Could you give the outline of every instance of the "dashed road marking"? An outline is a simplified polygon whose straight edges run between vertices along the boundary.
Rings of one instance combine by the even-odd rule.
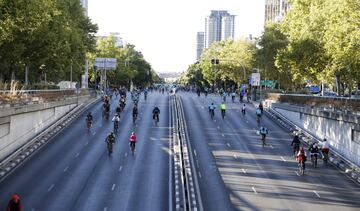
[[[80,153],[78,153],[74,156],[77,157],[78,157]]]
[[[242,171],[245,175],[246,173],[245,169],[242,169]]]
[[[321,198],[319,194],[314,190],[313,192],[317,195],[318,198]]]
[[[246,121],[246,123],[249,123],[249,121]]]
[[[227,145],[230,149],[231,146],[230,143],[227,143]]]
[[[48,188],[48,192],[49,192],[53,189],[55,185],[53,184]]]
[[[224,133],[220,134],[223,136],[221,137],[224,137]]]
[[[285,163],[286,161],[283,156],[280,156],[281,160],[282,159]]]
[[[301,175],[296,171],[295,172],[297,176],[299,176]]]
[[[107,211],[108,209],[106,206],[103,210],[103,211]]]
[[[198,172],[200,179],[202,177],[200,171]]]
[[[122,166],[120,166],[118,170],[120,173],[122,169]]]
[[[217,129],[220,129],[219,125],[218,127],[217,125]]]
[[[116,186],[116,184],[113,184],[111,189],[113,192]]]
[[[255,188],[253,186],[252,189],[256,195],[257,194],[258,194]]]
[[[66,172],[69,168],[69,166],[66,166],[63,171],[64,172]]]
[[[234,153],[234,158],[237,159],[237,155],[235,154]]]
[[[196,150],[194,148],[194,155],[197,156]]]
[[[88,142],[87,142],[83,145],[86,146],[90,143]]]
[[[269,144],[270,148],[274,149],[274,148],[271,144],[270,146]]]
[[[97,132],[95,132],[91,134],[93,135],[94,137],[96,133]]]
[[[128,153],[126,151],[125,156],[126,158],[128,154]]]
[[[32,208],[31,211],[35,211],[35,208]]]

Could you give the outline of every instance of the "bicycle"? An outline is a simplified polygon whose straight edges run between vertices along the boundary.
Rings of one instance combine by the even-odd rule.
[[[266,135],[265,134],[261,134],[262,136],[261,140],[262,142],[262,143],[263,148],[266,144]]]
[[[211,109],[210,112],[211,119],[214,119],[214,114],[215,114],[213,109]]]
[[[118,128],[119,122],[118,121],[114,121],[114,126],[113,124],[114,130],[114,132],[118,133],[116,132],[118,132]]]
[[[235,96],[232,96],[232,101],[234,104],[235,100]]]
[[[328,153],[324,152],[322,152],[322,157],[324,166],[327,166],[328,162]]]
[[[311,153],[311,159],[312,165],[315,169],[317,166],[317,159],[318,153]]]
[[[157,126],[159,121],[159,115],[158,114],[154,114],[153,119],[155,126]]]
[[[221,111],[222,119],[224,119],[225,115],[225,110],[223,108]]]
[[[87,125],[86,123],[88,131],[90,131],[90,130],[92,126],[92,121],[91,120],[87,120]]]
[[[243,116],[245,116],[246,112],[246,109],[242,109],[242,111],[241,111]]]
[[[305,173],[305,162],[304,161],[300,161],[299,164],[299,171],[301,175],[304,175]]]
[[[132,156],[134,156],[135,150],[135,142],[130,142],[130,148]]]
[[[135,124],[137,118],[137,114],[133,114],[133,124]]]
[[[107,141],[108,156],[110,157],[112,155],[113,149],[113,143],[111,141]]]
[[[300,146],[295,145],[293,148],[293,153],[294,157],[296,157],[299,151],[300,147]]]
[[[260,125],[261,115],[257,115],[257,120],[256,118],[258,125]]]

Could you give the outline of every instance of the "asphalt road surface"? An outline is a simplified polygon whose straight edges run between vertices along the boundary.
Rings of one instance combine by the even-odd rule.
[[[311,167],[309,157],[304,175],[300,175],[297,163],[292,156],[291,147],[292,136],[288,132],[266,117],[262,119],[260,125],[265,125],[269,130],[267,141],[268,145],[263,147],[260,140],[260,136],[256,133],[259,127],[255,117],[255,109],[251,104],[247,104],[247,111],[244,117],[241,112],[241,105],[238,100],[232,103],[231,98],[227,97],[227,109],[225,119],[221,118],[219,106],[222,99],[219,95],[198,96],[194,94],[182,93],[181,96],[185,110],[185,114],[189,135],[197,165],[199,182],[204,210],[327,210],[360,210],[360,187],[332,166],[324,167],[322,161],[318,162],[318,168]],[[211,120],[208,110],[208,106],[212,101],[217,106],[214,120]]]
[[[0,209],[4,210],[11,195],[15,193],[20,195],[25,210],[35,211],[94,210],[102,211],[117,210],[169,210],[173,209],[172,187],[169,158],[169,101],[168,94],[150,93],[146,102],[141,95],[139,106],[139,116],[135,126],[132,121],[132,103],[128,95],[126,109],[122,114],[113,155],[109,157],[106,150],[105,137],[111,131],[113,126],[110,120],[103,120],[101,114],[101,102],[89,109],[94,115],[95,121],[90,133],[85,127],[86,112],[14,171],[0,183]],[[230,98],[227,99],[227,110],[225,119],[221,118],[219,108],[220,96],[211,95],[199,97],[192,93],[180,93],[183,103],[188,133],[195,162],[203,206],[205,211],[243,210],[360,210],[360,187],[332,166],[323,166],[320,160],[317,169],[307,163],[305,175],[299,175],[297,163],[291,154],[290,144],[292,137],[288,132],[266,117],[262,117],[261,124],[269,129],[267,140],[268,145],[263,147],[256,132],[259,126],[255,118],[255,109],[251,104],[247,104],[247,114],[243,116],[240,110],[242,104],[238,102],[232,103]],[[138,140],[135,156],[131,155],[127,141],[132,131],[137,132]],[[157,104],[161,110],[159,126],[155,127],[152,121],[152,109]],[[207,107],[212,101],[217,105],[215,119],[211,120]],[[113,98],[111,111],[113,116],[117,99]]]
[[[133,104],[128,93],[126,109],[121,114],[120,123],[113,154],[109,158],[105,142],[105,138],[113,127],[111,119],[107,120],[102,119],[102,103],[98,103],[89,109],[94,115],[94,123],[90,132],[87,131],[85,122],[86,112],[59,134],[38,152],[19,167],[0,183],[0,210],[5,210],[8,201],[13,193],[20,195],[24,209],[29,211],[84,210],[88,211],[95,210],[107,211],[114,210],[169,210],[169,154],[168,150],[169,128],[169,103],[167,94],[149,93],[147,102],[141,94],[139,105],[139,115],[135,126],[132,121],[132,110]],[[138,139],[135,155],[131,155],[128,143],[129,137],[132,131],[136,132]],[[161,110],[159,125],[155,127],[152,121],[152,110],[156,104]],[[113,116],[117,99],[112,98],[111,117]]]

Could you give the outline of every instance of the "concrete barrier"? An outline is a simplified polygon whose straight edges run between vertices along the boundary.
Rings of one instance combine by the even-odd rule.
[[[0,110],[0,161],[4,159],[25,144],[35,136],[51,125],[60,118],[77,106],[77,104],[89,99],[90,96],[80,96],[79,98],[73,97],[60,101],[54,101],[46,103],[37,104],[5,108]]]

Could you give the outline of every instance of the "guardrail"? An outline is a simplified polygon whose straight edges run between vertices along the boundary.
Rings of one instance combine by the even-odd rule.
[[[187,211],[188,210],[203,210],[202,205],[199,186],[193,157],[191,147],[191,145],[187,136],[187,132],[185,118],[182,103],[180,99],[176,95],[172,95],[170,102],[172,111],[173,137],[174,166],[175,187],[176,207],[175,205],[177,211],[183,210]],[[179,188],[179,184],[181,185]]]
[[[285,128],[290,130],[293,134],[297,133],[302,141],[304,143],[308,144],[308,145],[316,141],[319,145],[322,141],[322,140],[304,129],[298,126],[290,120],[288,120],[285,116],[278,112],[274,109],[267,107],[267,109],[265,109],[265,113],[272,118],[276,120],[277,124],[278,123]],[[340,154],[338,153],[330,146],[329,161],[335,166],[339,168],[344,171],[344,173],[359,183],[360,183],[360,167],[355,164]]]

